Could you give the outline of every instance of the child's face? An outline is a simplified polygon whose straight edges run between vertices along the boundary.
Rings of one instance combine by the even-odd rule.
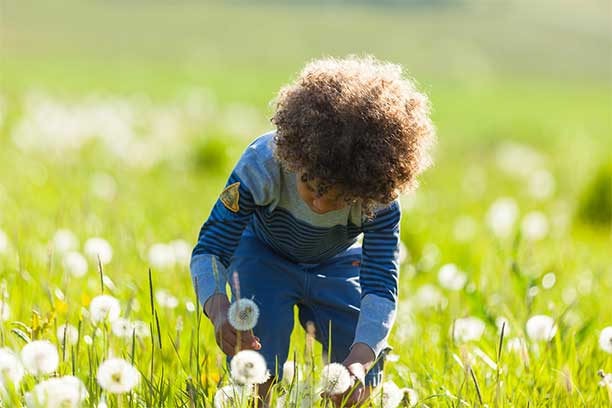
[[[297,187],[299,195],[314,213],[322,214],[339,209],[344,208],[347,204],[339,188],[335,187],[330,188],[325,194],[319,196],[316,192],[316,181],[302,181],[301,174],[298,173],[297,178]]]

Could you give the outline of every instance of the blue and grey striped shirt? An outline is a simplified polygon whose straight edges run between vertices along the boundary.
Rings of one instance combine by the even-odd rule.
[[[398,199],[387,206],[380,206],[372,219],[365,219],[358,204],[321,214],[314,213],[297,193],[296,173],[289,172],[280,165],[273,153],[275,132],[270,132],[259,137],[248,146],[229,177],[225,190],[215,204],[208,219],[201,228],[198,241],[193,251],[191,263],[191,273],[200,303],[204,305],[210,296],[218,292],[224,293],[228,277],[227,269],[232,255],[246,229],[283,256],[297,263],[318,263],[330,258],[356,244],[363,232],[362,259],[359,278],[362,291],[361,311],[353,343],[361,342],[369,345],[377,356],[386,346],[387,338],[395,317],[399,267],[399,241],[400,207]],[[232,190],[237,190],[238,194],[231,195]]]

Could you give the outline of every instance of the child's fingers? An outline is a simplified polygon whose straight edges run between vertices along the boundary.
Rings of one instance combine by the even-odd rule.
[[[247,331],[241,331],[240,333],[241,343],[242,347],[257,350],[261,349],[261,344],[259,338],[253,335],[251,332]]]

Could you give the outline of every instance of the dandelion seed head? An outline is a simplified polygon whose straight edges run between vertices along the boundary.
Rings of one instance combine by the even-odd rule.
[[[82,277],[87,273],[88,269],[88,265],[87,261],[83,255],[78,252],[74,251],[70,251],[65,254],[62,260],[63,265],[65,270],[73,276],[76,277]]]
[[[84,245],[84,251],[87,257],[93,262],[97,264],[99,258],[100,262],[104,265],[108,264],[112,259],[113,253],[112,248],[108,241],[100,237],[92,237],[87,240]]]
[[[282,377],[283,381],[290,384],[295,381],[296,383],[302,380],[302,375],[300,367],[295,361],[287,361],[283,364]]]
[[[101,363],[98,369],[96,378],[101,387],[106,391],[113,394],[119,394],[128,392],[138,385],[140,378],[140,374],[137,369],[125,360],[118,358],[111,358]]]
[[[25,370],[18,356],[9,348],[0,348],[0,397],[7,392],[7,384],[11,383],[14,388],[18,387],[25,373]]]
[[[178,299],[165,289],[157,290],[155,295],[157,303],[162,307],[170,309],[173,309],[177,307],[179,303]]]
[[[608,326],[603,329],[600,334],[599,341],[599,345],[602,350],[608,353],[612,353],[612,326]]]
[[[245,331],[253,329],[257,323],[259,316],[259,308],[253,300],[242,298],[244,299],[239,299],[233,303],[228,310],[228,319],[231,325],[236,329],[241,331]]]
[[[542,287],[545,289],[550,289],[555,285],[556,281],[556,275],[552,272],[545,274],[542,279]]]
[[[485,323],[481,319],[474,317],[468,317],[455,320],[453,327],[453,337],[456,342],[460,342],[477,341],[481,338],[484,332],[485,328]]]
[[[68,323],[65,323],[57,328],[56,333],[59,344],[73,345],[77,343],[79,336],[78,329],[74,326]]]
[[[239,384],[243,385],[256,384],[261,384],[265,382],[269,379],[269,375],[265,360],[261,354],[252,350],[242,350],[233,357],[230,364],[232,378]]]
[[[526,325],[526,329],[528,337],[533,340],[538,341],[550,341],[555,335],[557,331],[557,327],[554,320],[550,317],[545,315],[534,315],[527,321]]]
[[[442,287],[446,289],[455,291],[463,289],[463,288],[467,282],[467,275],[458,268],[455,264],[450,263],[442,266],[438,273],[438,279]]]
[[[125,338],[131,338],[134,331],[134,324],[126,318],[119,317],[111,322],[111,330],[114,335],[118,337]]]
[[[549,228],[549,224],[548,219],[544,213],[538,211],[534,211],[527,214],[523,219],[521,225],[521,229],[524,236],[527,240],[534,241],[538,241],[544,238],[548,235]]]
[[[21,351],[21,359],[26,370],[33,375],[40,375],[49,374],[55,371],[59,364],[59,355],[56,346],[47,340],[37,340],[29,343],[24,346]]]
[[[156,243],[149,248],[148,254],[148,258],[149,262],[153,268],[160,269],[168,269],[173,267],[175,263],[175,257],[173,248],[169,245],[161,243]]]
[[[345,366],[339,363],[329,363],[322,369],[321,380],[323,392],[332,395],[341,394],[348,390],[352,383],[349,371],[347,370]]]
[[[397,386],[393,381],[386,381],[379,387],[378,391],[374,396],[373,401],[376,403],[381,403],[381,408],[395,408],[399,406],[402,401],[404,397],[404,391]]]
[[[215,408],[225,408],[231,406],[240,406],[240,404],[248,399],[251,394],[251,387],[247,386],[233,385],[227,385],[218,389],[215,394],[214,399],[214,404]]]
[[[64,377],[51,378],[35,385],[27,399],[29,407],[39,407],[43,406],[47,408],[80,408],[88,397],[88,393],[85,386],[81,380],[73,376],[62,376]]]
[[[120,314],[120,305],[118,300],[112,296],[108,295],[99,295],[92,299],[89,309],[92,322],[97,323],[107,320],[111,323],[118,318]]]
[[[515,200],[508,197],[503,197],[494,202],[489,209],[486,218],[487,225],[497,237],[504,238],[508,237],[512,232],[519,214],[519,210]]]
[[[60,229],[55,232],[53,237],[52,242],[54,250],[58,253],[66,253],[66,252],[75,250],[79,247],[79,242],[77,238],[73,232],[67,229]]]
[[[7,321],[10,317],[11,313],[11,309],[8,303],[4,302],[5,301],[0,300],[0,321]]]
[[[150,337],[150,328],[149,324],[143,321],[138,320],[133,323],[134,325],[135,333],[136,337],[142,338],[146,338]]]

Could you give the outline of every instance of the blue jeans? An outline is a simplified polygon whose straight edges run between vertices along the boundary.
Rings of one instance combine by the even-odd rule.
[[[361,257],[361,247],[355,246],[319,264],[295,263],[276,253],[247,229],[231,259],[228,271],[233,301],[237,295],[234,285],[233,271],[237,272],[239,285],[240,297],[252,299],[260,307],[260,317],[253,331],[256,336],[260,338],[262,347],[259,351],[265,359],[271,374],[282,377],[282,367],[288,356],[290,337],[294,324],[294,305],[298,307],[300,324],[306,329],[308,322],[313,322],[315,331],[315,338],[322,344],[324,356],[328,356],[328,347],[331,343],[330,362],[341,362],[347,357],[354,338],[360,310],[361,289],[359,282],[359,276]],[[366,376],[366,383],[375,386],[382,382],[382,369],[384,362],[381,357]]]

